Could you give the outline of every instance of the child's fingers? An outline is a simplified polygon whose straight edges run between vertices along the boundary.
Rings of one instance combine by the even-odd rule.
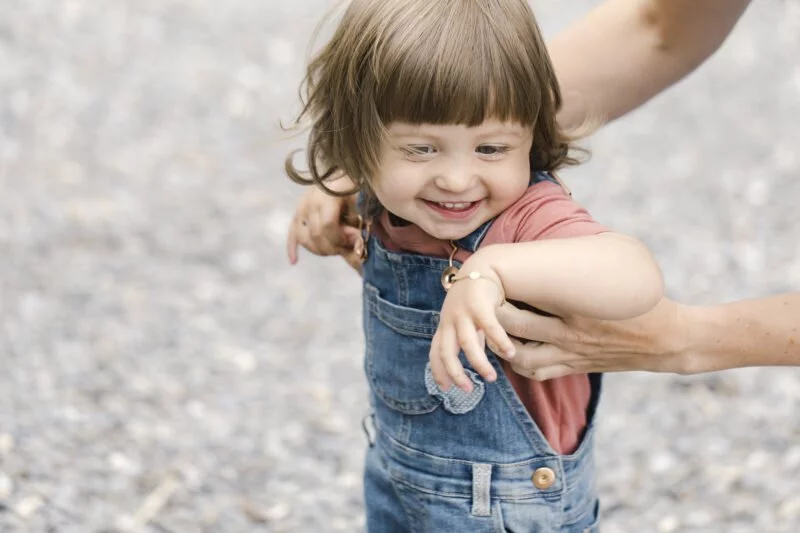
[[[361,272],[362,258],[360,255],[355,253],[355,244],[361,237],[361,232],[356,228],[348,226],[342,226],[342,234],[343,238],[342,245],[337,248],[337,253],[343,257],[348,264],[359,272]]]
[[[434,379],[441,390],[446,391],[450,389],[453,384],[449,377],[442,361],[439,355],[439,348],[438,341],[439,335],[434,335],[432,340],[430,357],[431,371]]]
[[[451,327],[439,325],[439,332],[441,332],[438,352],[447,374],[452,381],[460,388],[466,392],[472,392],[472,383],[466,374],[458,357],[460,351],[455,330]]]
[[[494,369],[486,356],[484,347],[474,323],[468,318],[462,318],[457,325],[457,331],[458,341],[467,358],[476,372],[489,382],[495,381],[497,377],[496,373]]]
[[[482,321],[481,326],[486,336],[486,341],[498,355],[509,360],[514,356],[516,350],[512,341],[503,327],[502,327],[494,314],[493,314]]]

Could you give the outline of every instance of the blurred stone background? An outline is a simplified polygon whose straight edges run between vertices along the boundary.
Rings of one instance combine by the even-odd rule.
[[[295,269],[286,261],[284,235],[300,190],[282,174],[283,157],[303,139],[286,140],[276,122],[291,119],[310,35],[330,0],[137,0],[1,0],[0,29],[0,532],[359,532],[363,523],[360,478],[364,441],[359,424],[365,409],[358,280],[342,263],[304,255]],[[592,161],[566,175],[578,199],[601,221],[651,244],[664,268],[671,297],[698,305],[800,288],[800,127],[800,4],[795,0],[754,2],[723,49],[690,79],[591,138]],[[747,369],[697,377],[627,374],[608,376],[597,454],[606,532],[796,532],[800,524],[800,369]],[[549,36],[599,2],[540,0],[533,3]]]

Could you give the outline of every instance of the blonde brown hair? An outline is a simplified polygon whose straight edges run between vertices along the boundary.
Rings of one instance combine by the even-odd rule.
[[[288,176],[300,184],[318,184],[331,194],[340,196],[354,192],[334,192],[324,184],[345,172],[355,183],[371,199],[370,181],[378,169],[380,148],[388,125],[394,121],[413,123],[478,125],[487,119],[513,121],[533,127],[532,168],[551,171],[578,162],[569,155],[570,139],[557,125],[556,114],[561,105],[560,89],[541,34],[527,0],[351,0],[332,38],[309,63],[301,90],[302,110],[293,126],[311,122],[307,148],[307,172],[297,171],[291,154],[285,162]]]

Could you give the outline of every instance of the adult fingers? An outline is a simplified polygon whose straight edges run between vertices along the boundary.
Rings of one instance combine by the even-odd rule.
[[[290,225],[288,230],[287,241],[286,246],[287,254],[290,264],[295,265],[297,262],[298,243],[297,239],[295,225],[295,220]]]
[[[300,245],[309,249],[309,242],[307,222],[298,215],[292,222],[289,228],[287,238],[287,253],[290,263],[294,265],[298,260],[298,249]]]
[[[358,228],[349,226],[342,226],[341,229],[343,239],[342,240],[341,247],[352,249],[357,241],[358,239],[362,238],[361,232]]]
[[[340,247],[344,245],[344,236],[342,230],[342,214],[346,207],[345,198],[335,197],[328,197],[325,202],[320,203],[318,207],[319,211],[319,237],[323,239],[334,247]]]
[[[579,355],[561,349],[557,346],[545,343],[522,343],[517,346],[517,354],[511,362],[512,369],[519,374],[539,381],[581,372],[586,372],[586,361]]]
[[[574,354],[569,354],[558,347],[551,344],[535,341],[527,342],[516,340],[512,341],[515,347],[515,355],[513,359],[508,360],[517,365],[526,366],[534,369],[574,360]]]
[[[343,204],[340,211],[340,219],[343,224],[347,226],[356,227],[359,225],[359,217],[357,205],[357,195],[351,195],[343,199]]]
[[[335,246],[326,238],[321,213],[318,208],[312,210],[308,215],[308,231],[309,243],[306,247],[315,254],[324,256],[331,255],[336,255],[338,252]]]
[[[562,320],[557,317],[550,317],[529,311],[518,309],[507,302],[496,310],[496,316],[505,331],[509,334],[523,339],[544,342],[557,342],[564,337],[566,330]]]
[[[563,377],[574,374],[579,373],[576,369],[565,364],[559,364],[536,369],[535,371],[527,367],[516,365],[510,365],[512,370],[516,373],[524,377],[535,380],[540,382],[552,379]]]
[[[533,377],[537,381],[545,381],[579,373],[578,370],[565,364],[559,364],[538,369]]]
[[[340,256],[342,256],[349,265],[358,272],[361,273],[362,269],[362,263],[360,255],[355,253],[354,249],[356,241],[362,237],[359,229],[348,226],[342,226],[342,234],[343,238],[342,245],[338,247],[337,252]]]

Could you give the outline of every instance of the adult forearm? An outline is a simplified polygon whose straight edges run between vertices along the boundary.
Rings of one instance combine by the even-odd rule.
[[[564,105],[559,115],[560,124],[568,128],[584,125],[594,126],[613,120],[636,108],[695,69],[720,46],[748,5],[750,0],[608,0],[552,40],[548,48],[562,89]]]
[[[507,299],[522,301],[548,312],[561,316],[577,315],[610,320],[629,318],[647,312],[659,302],[664,292],[660,270],[647,249],[635,239],[612,233],[605,233],[600,235],[565,239],[550,239],[531,242],[491,245],[480,250],[467,261],[462,269],[466,272],[473,270],[484,271],[489,270],[499,278]]]
[[[687,341],[681,358],[682,372],[687,373],[697,373],[749,366],[800,365],[800,293],[790,293],[759,299],[741,301],[709,307],[689,307],[685,309],[685,323],[688,330]]]

